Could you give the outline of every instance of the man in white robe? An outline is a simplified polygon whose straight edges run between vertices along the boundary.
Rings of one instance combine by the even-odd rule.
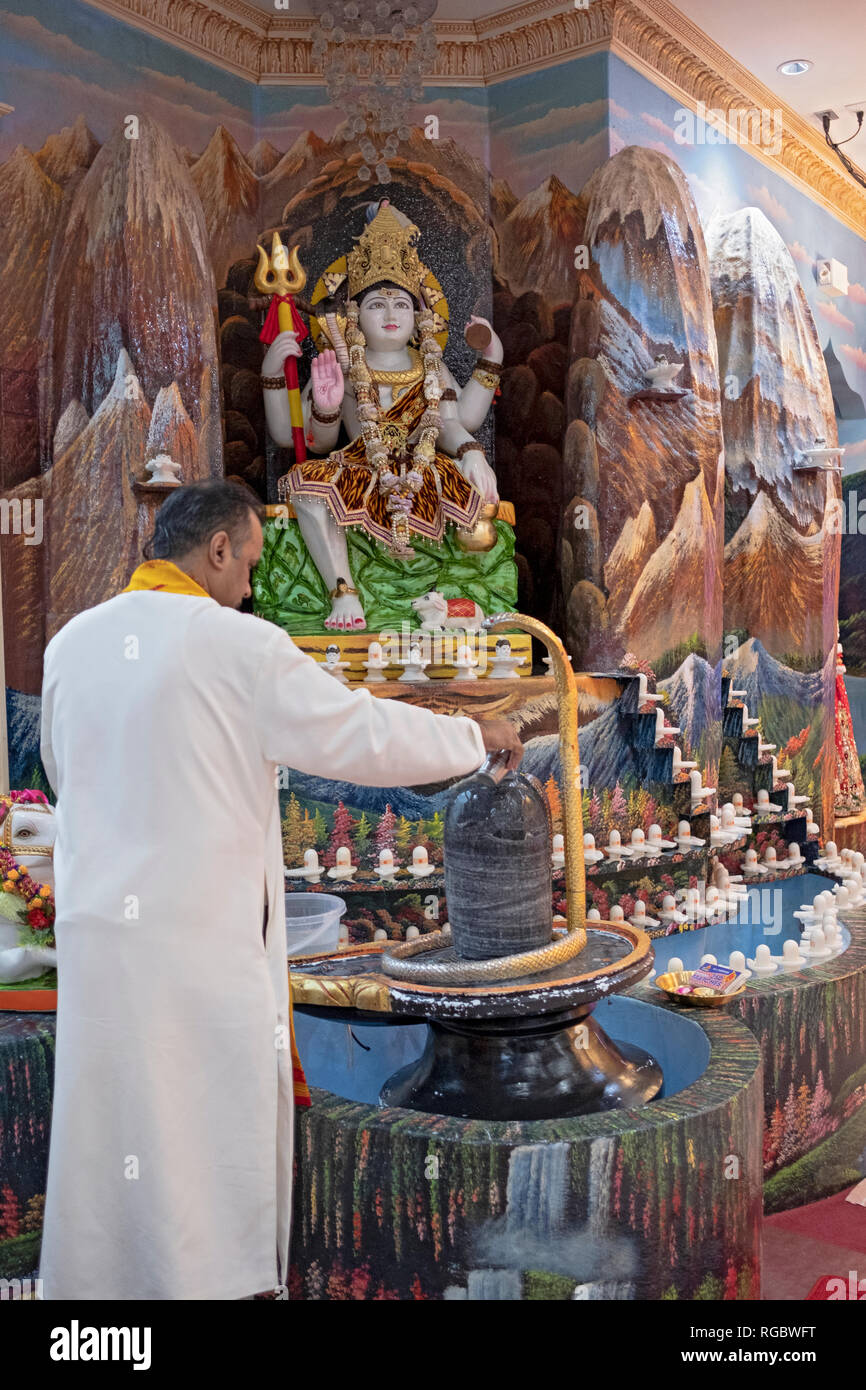
[[[54,1100],[41,1270],[46,1299],[238,1299],[285,1284],[288,1264],[294,1108],[277,766],[369,785],[418,784],[461,776],[479,767],[487,749],[509,747],[513,766],[522,752],[512,725],[444,716],[343,686],[295,647],[285,631],[238,610],[262,547],[261,512],[244,488],[213,479],[172,493],[158,513],[152,561],[138,568],[128,591],[74,618],[50,641],[45,654],[41,756],[58,800],[55,863],[59,992]]]

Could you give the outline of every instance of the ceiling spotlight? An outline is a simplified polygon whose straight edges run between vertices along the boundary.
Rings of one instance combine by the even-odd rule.
[[[777,69],[782,75],[789,76],[793,76],[800,75],[810,70],[813,65],[811,61],[801,59],[799,60],[790,60],[779,64]]]

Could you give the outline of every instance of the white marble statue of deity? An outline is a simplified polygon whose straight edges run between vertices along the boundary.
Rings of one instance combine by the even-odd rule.
[[[491,508],[499,501],[495,475],[474,436],[488,414],[500,377],[503,347],[488,321],[474,316],[469,322],[489,330],[488,343],[467,384],[461,387],[444,364],[437,336],[444,324],[431,304],[428,270],[418,258],[418,228],[383,199],[347,259],[348,301],[341,326],[336,314],[326,316],[335,350],[325,349],[313,360],[311,379],[303,394],[304,431],[311,457],[290,469],[286,492],[295,509],[302,536],[333,602],[325,627],[340,630],[363,629],[367,623],[349,564],[345,529],[358,526],[399,556],[412,556],[411,534],[439,542],[449,521],[465,532],[474,530],[484,507]],[[262,363],[266,418],[272,438],[283,447],[293,443],[289,399],[281,380],[284,361],[302,353],[294,332],[282,332],[274,339]],[[342,423],[351,442],[339,450],[336,446]]]

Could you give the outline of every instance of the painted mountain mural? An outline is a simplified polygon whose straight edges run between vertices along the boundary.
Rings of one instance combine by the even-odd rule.
[[[836,443],[836,428],[831,389],[814,321],[794,262],[779,233],[759,208],[745,208],[735,213],[714,216],[707,231],[721,378],[723,382],[722,409],[727,477],[733,505],[745,510],[761,485],[773,490],[776,500],[801,527],[823,518],[824,480],[820,473],[795,473],[791,465],[802,450],[813,446],[817,436]]]
[[[832,686],[825,675],[835,649],[841,528],[830,524],[840,497],[840,481],[833,473],[795,470],[793,465],[819,437],[835,445],[837,434],[832,388],[814,321],[793,259],[782,238],[759,208],[713,217],[707,234],[719,351],[726,472],[724,578],[725,629],[745,642],[757,640],[761,649],[795,670],[818,675],[811,706],[803,704],[796,714],[801,730],[791,730],[791,712],[785,705],[759,698],[762,737],[783,752],[790,737],[805,738],[813,769],[806,789],[800,772],[798,791],[809,790],[816,818],[825,823],[832,815],[832,721],[823,717],[822,699],[832,708]]]
[[[63,239],[55,244],[41,331],[47,349],[40,387],[41,439],[46,463],[56,423],[71,400],[78,399],[91,414],[112,387],[119,353],[126,348],[132,356],[143,395],[151,405],[161,387],[177,383],[185,409],[198,429],[201,425],[201,375],[206,369],[215,379],[209,407],[219,423],[218,360],[214,314],[216,291],[201,200],[190,171],[167,132],[153,119],[141,117],[138,139],[127,139],[122,125],[101,149],[75,191]],[[221,472],[221,458],[212,460],[212,472]]]
[[[597,548],[583,546],[584,565],[569,593],[563,593],[568,648],[578,669],[611,669],[629,649],[670,671],[691,650],[714,666],[720,647],[722,614],[720,462],[722,451],[718,377],[707,258],[698,216],[684,175],[673,160],[653,150],[628,146],[597,170],[580,193],[585,223],[577,240],[589,246],[591,269],[582,273],[572,317],[567,409],[569,422],[581,421],[588,427],[581,470],[584,491],[565,510],[565,517],[588,515],[599,536]],[[674,385],[682,392],[673,399],[645,399],[648,372],[660,356],[682,365]],[[711,763],[718,757],[718,700],[708,728],[685,731],[693,747],[703,738]]]

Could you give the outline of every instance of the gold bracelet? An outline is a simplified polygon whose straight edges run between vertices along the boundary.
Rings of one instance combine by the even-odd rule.
[[[337,422],[341,417],[341,409],[325,414],[319,413],[314,403],[311,408],[311,416],[317,423],[324,424],[331,424]]]
[[[471,374],[472,378],[478,382],[484,389],[493,391],[499,386],[500,378],[499,374],[493,374],[477,366]]]
[[[260,379],[264,389],[271,390],[287,389],[284,375],[271,377],[262,375]]]

